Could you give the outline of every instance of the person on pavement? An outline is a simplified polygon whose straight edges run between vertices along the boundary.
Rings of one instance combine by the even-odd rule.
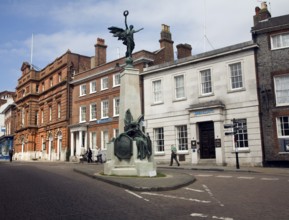
[[[173,164],[173,161],[174,159],[179,167],[180,165],[177,159],[177,150],[175,146],[173,145],[171,145],[171,159],[170,166],[174,165]]]

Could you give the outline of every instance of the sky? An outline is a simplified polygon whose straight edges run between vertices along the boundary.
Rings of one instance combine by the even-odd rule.
[[[187,43],[191,45],[193,55],[251,40],[251,29],[256,6],[261,7],[261,0],[0,0],[0,25],[1,29],[0,40],[0,91],[14,91],[21,76],[21,67],[24,61],[31,63],[38,68],[42,69],[69,50],[74,53],[89,56],[94,56],[96,38],[103,38],[107,46],[107,62],[125,55],[126,47],[109,32],[108,27],[115,26],[125,29],[123,11],[128,10],[128,25],[133,24],[136,29],[145,28],[134,35],[136,46],[134,52],[141,50],[155,51],[159,49],[159,44],[161,25],[166,23],[170,28],[175,50],[177,45],[181,43]],[[273,17],[289,14],[289,0],[272,0],[266,2]]]

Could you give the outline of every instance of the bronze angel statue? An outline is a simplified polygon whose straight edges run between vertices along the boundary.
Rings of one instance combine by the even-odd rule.
[[[123,44],[127,46],[126,57],[130,59],[132,58],[132,51],[133,51],[135,46],[133,34],[140,31],[144,29],[142,28],[138,30],[134,30],[133,24],[128,27],[127,22],[127,17],[129,13],[127,9],[123,14],[125,17],[125,25],[126,29],[125,30],[121,28],[115,27],[113,26],[108,28],[113,35],[114,37],[118,37],[118,40],[122,40],[123,42]]]

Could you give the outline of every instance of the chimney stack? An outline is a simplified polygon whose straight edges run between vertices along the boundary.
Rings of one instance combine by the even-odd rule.
[[[174,58],[173,43],[170,31],[170,27],[168,25],[162,24],[161,38],[159,41],[160,43],[160,48],[164,48],[164,57],[163,55],[164,62],[169,62],[174,60]]]
[[[192,49],[191,45],[187,44],[179,44],[175,47],[177,47],[177,59],[179,59],[191,56],[192,55],[191,53]]]
[[[97,38],[97,41],[95,45],[95,66],[98,66],[106,63],[106,50],[107,46],[105,44],[105,40],[100,38]]]
[[[255,26],[261,21],[265,20],[272,17],[271,16],[271,15],[269,11],[268,10],[266,2],[262,2],[261,5],[261,10],[259,7],[255,7],[255,14],[253,18],[254,22],[254,26]]]

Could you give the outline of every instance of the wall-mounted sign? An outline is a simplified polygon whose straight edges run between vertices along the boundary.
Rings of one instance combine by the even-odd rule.
[[[194,114],[196,116],[204,115],[214,113],[214,110],[212,109],[209,109],[205,110],[195,111]]]
[[[101,119],[96,121],[97,124],[101,124],[111,122],[112,120],[112,118],[104,118],[106,119]]]
[[[221,139],[215,139],[215,148],[220,148],[221,146]]]

